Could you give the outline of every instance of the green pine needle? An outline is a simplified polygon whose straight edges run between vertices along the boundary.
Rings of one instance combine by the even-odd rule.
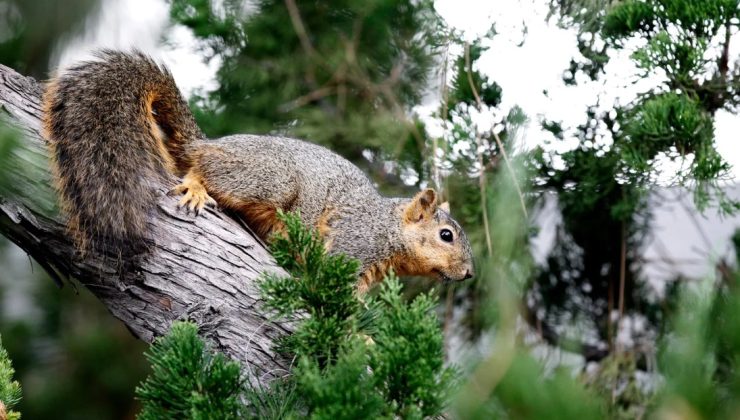
[[[152,372],[136,391],[137,398],[142,402],[143,408],[138,418],[143,420],[148,419],[222,419],[239,418],[241,409],[240,394],[242,383],[239,365],[220,354],[212,352],[198,335],[196,325],[186,322],[175,322],[167,335],[155,341],[146,355],[152,366]]]
[[[0,401],[4,406],[4,410],[8,420],[13,420],[20,419],[20,414],[11,410],[21,401],[21,389],[19,383],[13,380],[13,376],[15,372],[10,360],[7,352],[0,341]]]
[[[388,276],[381,285],[377,297],[366,297],[366,304],[361,304],[356,295],[358,263],[345,257],[327,254],[317,233],[304,227],[299,215],[279,213],[279,217],[286,227],[284,234],[274,238],[271,249],[277,261],[293,275],[287,278],[266,276],[260,284],[263,297],[268,307],[281,316],[300,311],[309,315],[300,321],[294,333],[280,342],[280,349],[294,354],[299,361],[293,379],[302,404],[312,418],[390,418],[400,416],[404,418],[421,418],[440,414],[446,402],[454,375],[452,370],[444,367],[441,329],[433,312],[434,300],[425,294],[409,303],[403,300],[400,281],[393,275]]]

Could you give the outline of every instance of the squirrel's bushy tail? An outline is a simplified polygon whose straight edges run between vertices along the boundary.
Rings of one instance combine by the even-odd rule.
[[[185,148],[187,143],[202,136],[169,71],[140,52],[128,53],[101,51],[96,60],[85,62],[69,69],[49,83],[45,92],[43,125],[51,148],[52,163],[63,209],[68,213],[68,228],[82,251],[92,250],[122,257],[141,253],[148,248],[147,220],[157,204],[157,185],[168,178],[168,173],[179,174],[189,166]]]

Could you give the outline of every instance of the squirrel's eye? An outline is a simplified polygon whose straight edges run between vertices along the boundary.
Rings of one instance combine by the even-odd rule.
[[[440,238],[445,242],[449,242],[450,244],[453,240],[453,233],[448,229],[442,229],[440,232]]]

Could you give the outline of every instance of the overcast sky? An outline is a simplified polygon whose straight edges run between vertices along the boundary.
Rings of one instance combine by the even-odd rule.
[[[495,21],[497,33],[479,62],[479,69],[503,87],[502,117],[516,104],[529,116],[529,123],[520,133],[522,145],[534,146],[550,136],[538,126],[542,116],[561,122],[565,128],[572,128],[584,122],[585,109],[600,99],[600,109],[610,110],[616,102],[626,104],[642,92],[657,84],[660,80],[639,78],[626,50],[613,56],[606,68],[606,76],[595,82],[580,80],[578,86],[565,86],[562,81],[563,70],[567,69],[571,58],[578,56],[575,31],[559,28],[554,21],[547,22],[547,0],[437,0],[434,5],[449,24],[463,31],[469,40],[487,32]],[[168,6],[164,0],[107,0],[98,16],[91,17],[83,35],[70,41],[59,51],[57,61],[62,67],[87,56],[94,47],[139,48],[164,61],[171,69],[180,87],[187,95],[200,88],[212,89],[215,85],[214,75],[219,63],[204,64],[195,50],[195,40],[186,28],[168,26]],[[646,257],[665,260],[665,256],[678,260],[693,261],[691,267],[662,263],[661,268],[653,263],[651,277],[662,270],[673,275],[678,272],[697,276],[712,269],[705,261],[714,261],[728,253],[727,239],[738,223],[737,219],[722,221],[714,215],[696,216],[690,198],[674,202],[659,210],[653,229],[655,236],[645,253]],[[720,110],[716,119],[717,145],[724,158],[734,165],[734,174],[740,175],[740,149],[737,137],[740,132],[740,117]],[[551,147],[560,151],[574,147],[578,141],[574,137]],[[740,40],[735,33],[731,57],[740,57]],[[438,105],[434,100],[417,110],[423,115],[430,113]],[[166,31],[170,45],[161,45]]]

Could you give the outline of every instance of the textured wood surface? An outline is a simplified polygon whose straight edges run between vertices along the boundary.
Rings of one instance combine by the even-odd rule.
[[[62,218],[54,208],[55,197],[50,182],[47,149],[40,133],[40,97],[43,89],[34,79],[23,77],[10,68],[0,65],[0,116],[3,124],[15,127],[22,133],[19,147],[15,148],[11,166],[1,169],[11,180],[10,191],[0,198],[0,232],[28,253],[60,283],[72,277],[86,287],[139,338],[148,342],[165,333],[174,320],[192,320],[198,324],[202,335],[218,349],[243,364],[245,371],[251,378],[266,381],[285,374],[289,362],[272,352],[273,340],[290,330],[290,324],[272,321],[261,307],[255,280],[264,272],[283,273],[263,246],[236,221],[219,211],[208,209],[197,218],[176,209],[177,198],[165,196],[169,186],[162,185],[158,211],[151,217],[150,225],[155,243],[154,250],[124,279],[118,274],[116,261],[93,255],[80,259],[65,232]]]

